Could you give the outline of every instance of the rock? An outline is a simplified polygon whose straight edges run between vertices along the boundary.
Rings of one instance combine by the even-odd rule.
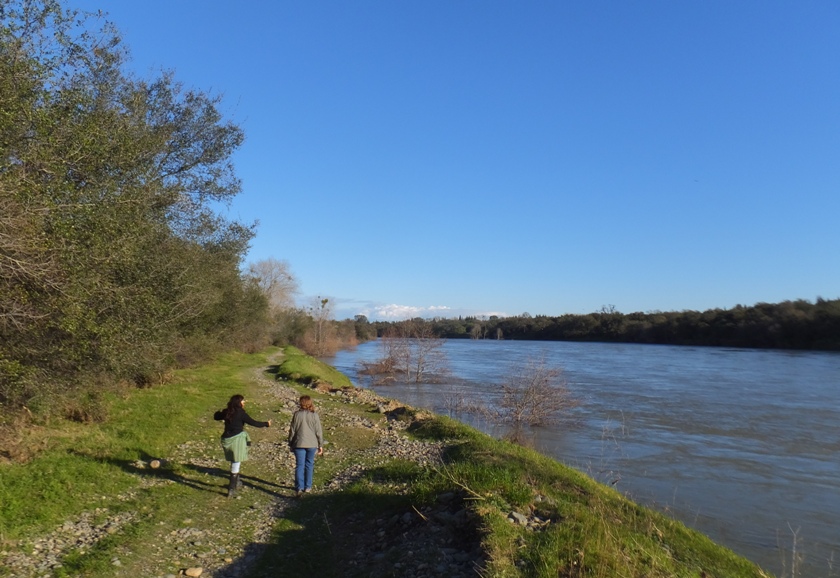
[[[522,514],[518,512],[512,511],[507,518],[511,519],[518,524],[523,525],[527,525],[528,521],[528,518]]]
[[[477,544],[463,544],[463,526],[471,522],[468,513],[459,503],[463,500],[459,491],[446,491],[436,497],[436,505],[391,514],[381,519],[360,538],[355,559],[347,562],[357,575],[376,575],[368,565],[388,563],[406,578],[422,578],[444,575],[453,578],[464,578],[475,573],[466,570],[483,565],[483,552]],[[215,531],[215,523],[208,527],[204,518],[196,529],[191,518],[185,518],[172,529],[169,521],[157,521],[156,529],[161,540],[152,547],[147,563],[139,575],[175,578],[171,568],[179,568],[178,576],[206,576],[233,577],[250,575],[259,558],[258,553],[246,554],[238,540]],[[425,468],[439,466],[445,443],[406,438],[403,433],[411,423],[407,409],[400,403],[380,397],[367,390],[346,389],[336,393],[340,401],[370,405],[370,409],[379,408],[380,415],[374,420],[337,408],[330,414],[340,426],[331,428],[332,433],[347,428],[365,429],[376,436],[377,445],[363,451],[373,467],[395,458],[412,461]],[[112,512],[105,506],[66,521],[47,536],[33,539],[28,551],[0,556],[0,565],[11,567],[11,576],[51,576],[67,553],[88,551],[113,532],[121,533],[126,525],[148,514],[137,512]],[[180,444],[168,459],[135,460],[130,463],[138,468],[166,468],[171,463],[183,463],[197,469],[195,475],[216,478],[206,472],[219,468],[220,456],[217,452],[217,436],[205,440]],[[242,518],[241,530],[249,534],[253,526],[255,543],[268,543],[274,522],[293,501],[281,496],[279,502],[252,505],[238,508],[235,515]],[[295,460],[285,443],[260,441],[255,444],[255,455],[290,476]],[[367,469],[356,463],[350,463],[325,483],[325,491],[334,492],[366,475]],[[298,392],[273,380],[270,384],[283,409],[277,412],[289,416],[297,406]],[[141,487],[177,483],[159,476],[139,477]],[[404,496],[411,490],[406,483],[392,482],[387,485],[388,492]],[[222,508],[220,502],[209,506],[213,511]],[[336,447],[336,456],[342,457],[342,448]],[[127,493],[119,498],[129,500],[133,494]],[[365,516],[359,514],[355,522],[365,521]],[[112,567],[112,574],[126,571]],[[103,496],[97,499],[110,500],[113,496]],[[186,568],[189,563],[203,565]]]

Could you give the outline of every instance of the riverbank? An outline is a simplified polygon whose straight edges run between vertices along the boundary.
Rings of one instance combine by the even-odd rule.
[[[634,504],[610,488],[530,450],[495,440],[456,422],[409,408],[368,391],[336,385],[318,373],[318,364],[290,349],[286,357],[276,350],[254,355],[230,355],[213,365],[178,373],[171,384],[113,399],[107,423],[27,432],[45,446],[28,464],[6,464],[0,467],[0,562],[4,576],[175,576],[182,573],[232,577],[288,575],[363,576],[766,576],[757,567],[673,520]],[[293,462],[283,438],[297,398],[304,391],[314,396],[329,440],[324,457],[316,463],[315,493],[296,501],[291,483]],[[245,393],[253,418],[274,420],[275,428],[250,430],[254,441],[250,460],[242,465],[245,488],[237,499],[226,498],[226,466],[218,446],[219,425],[211,417],[232,393]]]

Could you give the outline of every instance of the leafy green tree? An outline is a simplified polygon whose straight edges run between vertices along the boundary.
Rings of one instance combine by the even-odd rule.
[[[354,326],[356,339],[361,342],[368,341],[373,338],[375,338],[375,330],[365,315],[355,315],[354,320]]]
[[[213,211],[214,202],[227,202],[241,191],[230,157],[243,140],[242,130],[219,114],[220,97],[181,87],[170,72],[150,80],[136,79],[123,69],[128,53],[115,29],[99,17],[66,9],[58,0],[19,0],[0,3],[0,248],[0,403],[23,403],[47,389],[23,392],[13,384],[38,373],[43,384],[56,377],[71,383],[75,377],[103,372],[144,383],[173,360],[171,352],[200,333],[206,342],[244,335],[243,326],[261,322],[266,307],[238,271],[255,226],[224,220]]]

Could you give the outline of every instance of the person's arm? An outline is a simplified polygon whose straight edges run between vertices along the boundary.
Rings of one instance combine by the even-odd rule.
[[[219,421],[224,420],[225,418],[225,411],[223,410],[219,410],[221,411],[216,411],[214,414],[214,420]]]
[[[297,413],[294,413],[289,427],[288,442],[290,449],[293,449],[292,444],[295,437],[297,433],[298,426]]]
[[[264,422],[260,421],[253,420],[243,409],[243,419],[244,423],[248,424],[255,427],[270,427],[271,421]]]
[[[322,427],[319,416],[315,412],[315,431],[318,447],[318,453],[319,455],[323,453],[323,436]]]

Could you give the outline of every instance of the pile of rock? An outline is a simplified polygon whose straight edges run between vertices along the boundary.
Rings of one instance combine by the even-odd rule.
[[[347,531],[347,548],[353,548],[348,576],[362,571],[371,576],[398,574],[407,578],[442,576],[457,578],[476,575],[475,569],[484,563],[474,521],[459,495],[442,494],[434,506],[402,512],[388,518],[372,521],[359,516]],[[230,533],[212,528],[203,530],[190,525],[191,520],[185,520],[182,527],[171,530],[163,543],[156,545],[145,561],[143,575],[172,578],[176,575],[161,570],[180,565],[179,575],[211,577],[234,577],[247,575],[259,559],[270,539],[273,524],[295,501],[290,495],[244,511],[236,534],[253,538],[247,551],[232,543]],[[425,442],[405,437],[402,432],[411,422],[411,413],[403,405],[365,390],[345,387],[328,393],[346,404],[366,404],[389,417],[386,427],[355,413],[339,409],[331,410],[330,417],[343,428],[364,428],[375,433],[377,444],[356,454],[335,457],[346,458],[348,466],[334,475],[323,489],[337,491],[366,473],[356,462],[381,465],[395,458],[414,462],[425,467],[438,467],[441,463],[444,442]],[[104,537],[117,532],[137,518],[137,512],[110,512],[105,508],[97,508],[68,521],[32,544],[31,551],[0,551],[0,561],[12,577],[47,577],[62,572],[62,560],[70,551],[83,554]],[[133,465],[144,487],[175,482],[168,477],[149,471],[168,467],[173,463],[188,464],[205,475],[219,476],[220,460],[217,439],[181,443],[168,458],[137,460]],[[281,432],[279,438],[260,439],[252,450],[254,458],[266,461],[282,480],[291,481],[294,460]],[[278,413],[288,418],[297,407],[298,393],[283,382],[265,378],[260,370],[253,376],[269,389],[279,403]],[[407,491],[407,486],[395,483],[391,490],[396,493]],[[118,555],[110,561],[116,569],[123,565]]]
[[[119,532],[123,526],[131,522],[136,518],[136,514],[131,512],[112,513],[106,508],[96,508],[64,523],[49,534],[36,540],[32,543],[30,552],[0,552],[3,563],[12,576],[52,576],[63,567],[62,560],[68,553],[73,552],[83,554],[106,536]],[[117,557],[111,561],[116,567],[121,564]]]
[[[371,523],[361,516],[350,519],[350,528],[345,531],[345,550],[356,551],[349,564],[346,575],[393,576],[395,571],[404,578],[439,577],[463,578],[477,576],[477,571],[486,563],[474,515],[464,507],[463,496],[451,492],[439,495],[436,505],[394,514],[389,519],[377,519]]]

